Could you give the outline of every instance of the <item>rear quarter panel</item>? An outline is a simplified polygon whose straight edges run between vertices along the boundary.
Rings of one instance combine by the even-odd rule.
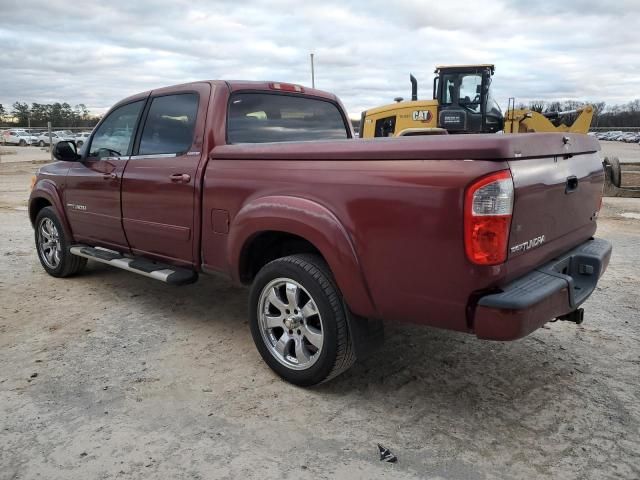
[[[463,194],[467,185],[475,178],[507,167],[506,163],[491,161],[429,160],[365,160],[355,161],[210,159],[204,178],[204,218],[209,218],[218,210],[229,211],[230,235],[215,233],[211,225],[203,229],[203,260],[206,268],[225,271],[234,278],[238,278],[236,266],[229,262],[229,253],[234,247],[228,243],[233,236],[236,215],[244,206],[263,197],[274,196],[308,199],[328,209],[343,226],[353,245],[362,275],[352,275],[350,282],[365,282],[373,300],[374,312],[367,311],[367,306],[345,294],[345,299],[355,313],[381,318],[427,324],[457,330],[470,330],[465,314],[469,292],[503,275],[502,267],[476,267],[466,260],[463,241]],[[351,290],[344,280],[340,286],[343,293]],[[264,227],[256,224],[256,231]]]

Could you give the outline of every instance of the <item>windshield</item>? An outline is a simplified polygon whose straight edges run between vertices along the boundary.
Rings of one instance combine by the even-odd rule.
[[[228,143],[257,143],[316,140],[348,139],[348,130],[338,106],[328,101],[306,97],[288,95],[264,93],[237,93],[231,97],[228,113]]]
[[[456,73],[444,75],[444,104],[458,104],[463,105],[474,111],[479,111],[480,105],[482,78],[482,74],[459,74]]]

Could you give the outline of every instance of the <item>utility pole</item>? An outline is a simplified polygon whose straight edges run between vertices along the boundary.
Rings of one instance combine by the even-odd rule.
[[[52,130],[51,122],[47,122],[48,137],[49,141],[49,146],[50,160],[52,163],[54,159],[53,156],[53,150],[52,137],[52,133],[51,128]]]
[[[312,53],[310,53],[311,70],[312,88],[315,88],[315,83],[314,64],[314,54]]]

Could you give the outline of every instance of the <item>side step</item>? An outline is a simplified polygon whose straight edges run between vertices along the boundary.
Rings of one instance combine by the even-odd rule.
[[[198,278],[198,273],[189,269],[177,267],[153,261],[140,257],[129,258],[113,251],[81,245],[75,245],[70,248],[70,252],[75,255],[86,258],[161,281],[173,285],[183,285],[194,283]]]

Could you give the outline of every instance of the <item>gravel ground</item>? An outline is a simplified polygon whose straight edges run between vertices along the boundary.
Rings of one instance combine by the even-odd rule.
[[[603,156],[615,156],[619,158],[622,163],[640,163],[640,144],[636,143],[627,143],[615,141],[600,141]]]
[[[640,199],[605,198],[598,234],[614,243],[612,262],[593,297],[585,304],[586,319],[582,327],[564,322],[551,323],[523,340],[507,343],[485,342],[465,334],[389,324],[384,349],[332,382],[309,390],[283,383],[262,362],[253,345],[246,319],[247,292],[208,276],[196,284],[178,288],[94,263],[78,278],[60,280],[47,276],[38,263],[26,214],[25,200],[33,164],[0,165],[0,393],[0,479],[209,478],[281,478],[508,479],[512,478],[609,479],[640,479],[640,315],[639,276]],[[396,464],[378,462],[377,441],[390,448],[400,458]]]
[[[31,162],[45,162],[50,160],[50,154],[47,148],[33,147],[0,146],[0,163]]]

